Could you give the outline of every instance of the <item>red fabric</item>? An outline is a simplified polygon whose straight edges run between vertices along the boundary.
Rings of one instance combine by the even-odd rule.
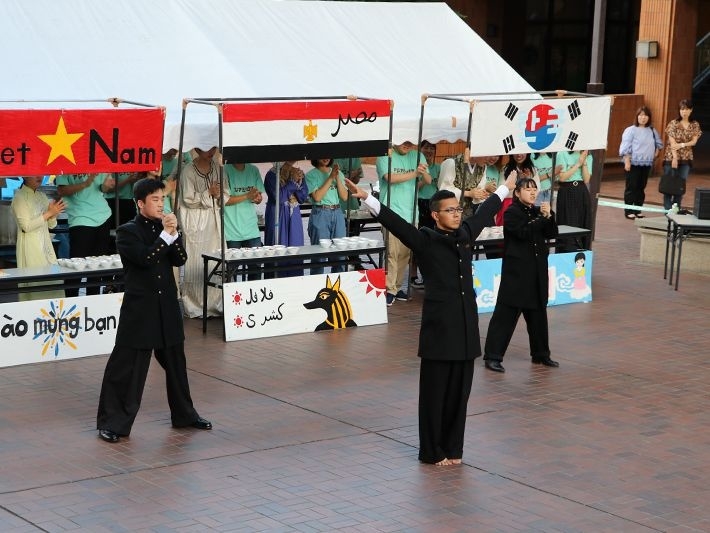
[[[495,226],[503,226],[503,217],[505,212],[512,203],[513,198],[505,198],[502,202],[501,208],[500,208],[495,217]]]
[[[11,176],[119,172],[153,171],[158,169],[161,160],[165,110],[161,108],[112,109],[49,109],[0,110],[0,176]]]

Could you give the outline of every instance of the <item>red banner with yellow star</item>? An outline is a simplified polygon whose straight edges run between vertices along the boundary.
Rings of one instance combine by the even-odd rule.
[[[161,107],[133,109],[69,110],[64,109],[44,110],[35,109],[19,110],[0,110],[0,176],[19,176],[110,172],[133,172],[155,170],[159,167],[161,159],[165,112]]]

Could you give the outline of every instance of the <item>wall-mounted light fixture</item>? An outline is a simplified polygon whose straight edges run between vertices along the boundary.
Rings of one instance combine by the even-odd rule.
[[[639,40],[636,44],[636,58],[645,58],[645,59],[658,57],[658,41],[653,41],[645,40],[643,41]]]

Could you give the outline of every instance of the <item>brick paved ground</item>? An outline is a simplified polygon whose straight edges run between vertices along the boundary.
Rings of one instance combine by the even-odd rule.
[[[391,307],[389,325],[225,344],[216,320],[203,338],[198,320],[187,321],[190,379],[197,408],[216,425],[212,432],[171,429],[159,366],[153,363],[141,411],[131,437],[114,446],[98,441],[94,427],[95,409],[106,356],[0,369],[0,532],[70,531],[159,532],[246,531],[597,532],[710,531],[710,327],[710,277],[684,272],[678,293],[663,282],[661,269],[638,262],[639,239],[633,223],[624,219],[621,211],[606,207],[599,209],[593,282],[594,302],[550,308],[553,355],[562,366],[551,370],[529,364],[524,327],[519,327],[505,361],[506,375],[488,373],[478,361],[469,408],[464,463],[461,467],[431,467],[417,463],[416,400],[418,361],[414,356],[421,297]],[[611,180],[603,185],[604,196],[620,197],[621,182]],[[697,173],[692,184],[710,185],[710,172]],[[651,181],[649,200],[657,202],[656,183]],[[489,315],[482,315],[481,330],[485,337]]]

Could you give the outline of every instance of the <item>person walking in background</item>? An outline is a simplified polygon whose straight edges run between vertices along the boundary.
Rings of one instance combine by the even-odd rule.
[[[265,176],[264,184],[267,196],[267,202],[265,210],[265,223],[264,240],[266,245],[279,244],[289,246],[303,246],[305,241],[300,205],[307,200],[309,191],[304,178],[304,172],[299,168],[295,166],[296,161],[287,161],[282,164],[275,163]],[[303,270],[278,271],[278,277],[303,276]],[[276,222],[277,204],[278,206],[278,231],[276,227]],[[265,274],[266,279],[275,276],[272,274]],[[293,265],[301,265],[301,261],[294,261]]]
[[[376,167],[380,189],[380,202],[385,205],[389,205],[390,209],[412,225],[416,219],[415,198],[417,183],[420,178],[427,183],[431,183],[431,178],[424,160],[418,161],[419,157],[415,145],[408,141],[398,145],[394,145],[391,151],[391,170],[388,156],[381,156],[376,159]],[[388,306],[392,306],[395,300],[405,301],[409,300],[409,296],[402,288],[405,278],[405,272],[410,261],[410,250],[392,233],[386,232],[387,245],[386,302]]]
[[[646,106],[641,106],[637,111],[634,125],[628,127],[623,131],[619,152],[624,162],[625,180],[624,203],[627,205],[643,206],[645,199],[645,188],[655,159],[660,153],[662,146],[660,134],[653,128],[651,110]],[[625,208],[625,215],[627,219],[643,218],[641,211]]]
[[[559,189],[557,197],[557,224],[566,225],[582,228],[591,229],[591,199],[587,185],[592,177],[592,157],[587,150],[557,153],[557,161],[561,168],[557,176],[559,183]],[[580,249],[589,249],[590,237],[586,236],[558,238],[555,248],[559,252],[565,252],[576,251]]]
[[[57,226],[57,215],[65,210],[65,203],[61,199],[57,201],[51,200],[42,192],[38,190],[42,183],[44,176],[24,176],[23,185],[16,191],[11,204],[12,211],[17,224],[16,258],[18,268],[39,267],[57,264],[57,260],[49,230]],[[31,292],[23,292],[19,294],[19,300],[24,301],[40,299],[63,298],[65,294],[63,290],[55,291]],[[19,284],[23,287],[43,285],[42,281],[29,284]]]
[[[222,247],[221,232],[221,219],[220,208],[227,196],[226,190],[220,190],[219,169],[213,158],[217,148],[213,147],[206,151],[196,148],[197,158],[183,168],[179,182],[179,197],[180,207],[178,212],[188,259],[185,265],[182,287],[182,300],[185,315],[190,318],[201,317],[203,313],[203,253],[213,252]],[[220,316],[222,312],[222,292],[214,287],[208,287],[207,298],[207,316]]]
[[[546,240],[554,238],[558,235],[557,225],[549,203],[545,202],[538,207],[535,203],[538,189],[533,177],[523,177],[516,182],[513,202],[504,214],[504,247],[500,283],[495,308],[489,324],[484,351],[485,367],[496,372],[505,372],[502,362],[521,313],[526,321],[532,363],[557,368],[558,363],[550,358],[549,338],[547,316],[548,286],[548,248]]]
[[[107,255],[112,253],[110,232],[111,218],[111,211],[103,193],[113,189],[115,182],[113,177],[109,174],[82,174],[70,175],[58,175],[55,180],[58,194],[65,201],[68,218],[71,257],[80,257]],[[95,295],[100,293],[100,286],[86,287],[86,295]],[[67,296],[77,296],[80,289],[66,289]],[[103,280],[99,275],[96,280]]]
[[[672,169],[676,169],[682,179],[687,181],[693,161],[693,149],[702,134],[698,121],[690,120],[694,104],[688,99],[682,99],[679,104],[679,115],[668,124],[665,130],[668,141],[666,145],[664,156],[664,173],[669,173]],[[680,208],[683,195],[676,195],[664,194],[664,208],[669,210],[675,202]]]
[[[117,248],[123,264],[125,290],[121,306],[115,344],[106,366],[102,384],[97,415],[98,437],[111,444],[130,434],[141,401],[152,353],[165,371],[167,395],[172,425],[177,428],[188,427],[204,430],[212,429],[212,423],[199,416],[194,408],[190,394],[186,365],[183,324],[172,267],[184,265],[187,258],[174,214],[164,214],[164,184],[157,179],[143,178],[134,184],[134,195],[139,213],[133,220],[117,228]]]
[[[421,318],[418,353],[421,359],[419,385],[419,458],[421,462],[439,465],[461,464],[462,460],[467,404],[472,384],[475,358],[481,355],[476,298],[472,280],[472,251],[477,237],[500,206],[502,201],[515,186],[516,173],[514,171],[502,186],[480,205],[476,213],[462,221],[462,208],[453,192],[442,190],[435,193],[430,200],[430,212],[436,225],[434,229],[426,227],[419,229],[352,182],[345,181],[352,195],[362,199],[379,222],[416,254],[425,284],[425,292]]]
[[[236,163],[225,166],[225,179],[229,195],[224,212],[225,236],[228,248],[239,248],[260,247],[262,244],[255,205],[261,203],[264,190],[264,184],[258,168],[254,164]],[[259,274],[249,273],[248,280],[257,280],[261,278]],[[259,266],[254,264],[247,269],[253,269]]]

